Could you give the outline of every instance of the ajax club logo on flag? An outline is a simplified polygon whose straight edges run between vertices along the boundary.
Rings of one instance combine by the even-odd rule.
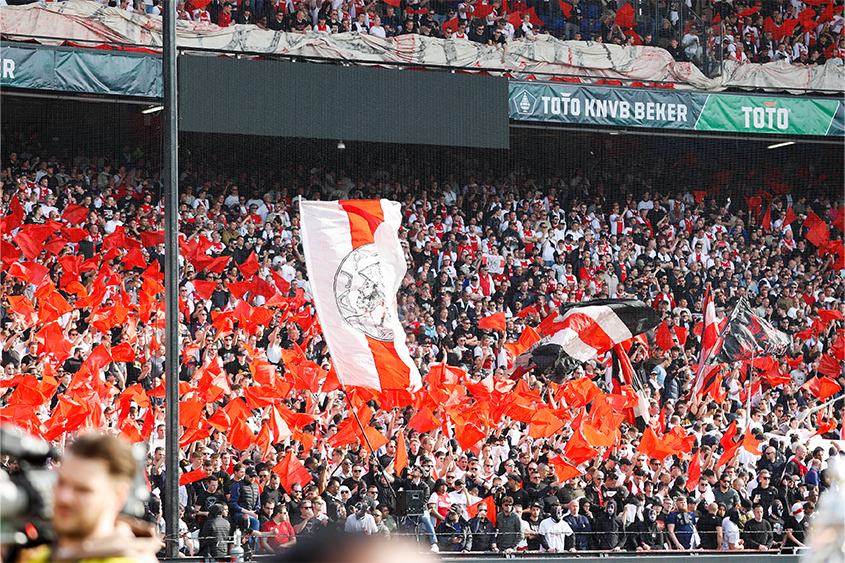
[[[338,309],[343,320],[357,330],[372,338],[383,341],[393,341],[395,332],[391,327],[395,322],[383,281],[383,276],[378,251],[375,244],[366,244],[355,249],[343,259],[334,276],[334,293]]]

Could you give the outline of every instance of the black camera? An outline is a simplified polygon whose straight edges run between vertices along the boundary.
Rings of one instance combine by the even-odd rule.
[[[37,439],[9,426],[1,426],[0,431],[0,456],[9,456],[19,462],[20,472],[12,476],[0,469],[0,545],[27,548],[51,542],[54,538],[51,522],[53,511],[53,492],[58,474],[46,466],[49,459],[60,459],[61,453],[48,443]],[[136,445],[132,450],[138,466],[126,503],[120,514],[133,518],[142,518],[145,513],[145,504],[150,498],[144,475],[145,445]]]
[[[32,546],[51,541],[52,531],[49,524],[52,516],[53,502],[53,489],[56,479],[56,473],[45,467],[47,460],[60,457],[59,452],[49,444],[27,435],[11,427],[0,427],[0,456],[9,456],[19,462],[20,472],[10,477],[5,471],[0,471],[0,544],[5,545]]]

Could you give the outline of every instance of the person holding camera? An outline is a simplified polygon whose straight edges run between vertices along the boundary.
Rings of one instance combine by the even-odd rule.
[[[130,446],[115,437],[92,432],[77,438],[67,449],[57,472],[57,480],[54,490],[54,509],[52,521],[57,540],[51,545],[35,548],[28,561],[36,563],[51,561],[85,561],[91,563],[137,563],[157,561],[156,554],[162,547],[162,543],[151,527],[124,519],[118,516],[130,495],[132,480],[138,468]]]

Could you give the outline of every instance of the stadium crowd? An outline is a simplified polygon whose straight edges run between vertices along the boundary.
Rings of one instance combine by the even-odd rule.
[[[250,550],[277,551],[326,526],[355,533],[417,536],[427,549],[447,551],[719,550],[793,549],[804,544],[816,501],[832,485],[831,460],[843,455],[843,277],[841,173],[822,158],[743,166],[741,159],[724,158],[714,175],[693,150],[677,161],[629,168],[634,156],[618,154],[604,165],[539,178],[518,166],[495,173],[469,160],[442,177],[404,167],[352,170],[291,164],[282,175],[263,176],[234,157],[230,163],[193,157],[181,163],[179,214],[181,235],[179,304],[182,341],[180,539],[183,553],[225,557],[234,528],[243,529]],[[2,166],[2,273],[0,419],[60,445],[80,431],[99,428],[151,446],[146,471],[154,496],[164,491],[163,255],[161,186],[157,171],[142,151],[125,148],[116,155],[48,154],[33,135],[6,135]],[[400,235],[408,268],[397,302],[409,349],[424,378],[424,389],[414,394],[340,388],[313,312],[299,231],[297,195],[311,199],[388,198],[403,203],[404,223]],[[524,334],[563,304],[605,298],[638,298],[661,312],[667,327],[675,327],[669,343],[652,333],[631,350],[631,362],[649,397],[649,421],[639,425],[599,356],[558,380],[533,372],[514,383],[508,376]],[[707,395],[693,392],[699,362],[703,299],[710,289],[720,321],[744,295],[758,314],[791,338],[791,350],[781,358],[758,358],[754,376],[741,361]],[[418,490],[422,507],[408,518],[396,500]],[[177,499],[153,498],[147,518],[163,528],[162,504]],[[504,331],[478,327],[500,311],[505,313]],[[682,439],[660,449],[647,437]],[[17,472],[15,460],[2,459],[3,470]],[[594,420],[603,413],[612,429]]]
[[[223,27],[238,24],[253,24],[269,30],[302,33],[317,31],[329,33],[358,32],[386,38],[409,34],[468,40],[506,49],[507,40],[534,39],[541,33],[550,33],[565,40],[589,40],[620,45],[644,45],[664,48],[678,61],[690,61],[712,75],[724,60],[759,63],[782,61],[797,65],[814,66],[845,59],[845,20],[841,3],[830,0],[752,2],[748,0],[677,3],[649,1],[637,4],[636,13],[626,1],[612,4],[574,0],[494,0],[488,3],[477,0],[420,0],[380,3],[373,0],[294,1],[290,0],[246,0],[239,3],[213,0],[193,7],[192,3],[178,2],[178,17],[184,20],[213,23]],[[132,3],[128,0],[121,0],[120,7],[130,11],[160,13],[160,0]]]

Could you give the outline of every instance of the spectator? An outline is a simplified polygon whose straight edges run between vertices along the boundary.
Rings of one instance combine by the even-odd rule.
[[[769,522],[763,518],[764,514],[764,509],[762,505],[756,504],[753,509],[753,519],[746,521],[742,535],[744,542],[745,549],[769,550],[772,546],[773,542],[772,528]]]
[[[687,499],[682,496],[675,499],[676,511],[668,515],[667,522],[667,532],[670,540],[670,544],[676,549],[681,550],[689,550],[693,548],[692,542],[695,531],[696,520],[695,515],[687,510]]]
[[[512,553],[516,547],[524,538],[523,530],[520,518],[513,510],[514,504],[514,499],[509,496],[505,496],[502,500],[502,511],[497,517],[497,535],[496,546],[498,550],[507,553]]]
[[[446,518],[439,523],[436,529],[437,538],[440,552],[469,552],[472,548],[472,542],[473,536],[470,531],[470,527],[468,523],[461,515],[461,508],[457,505],[453,505],[448,511]]]
[[[261,529],[262,534],[268,534],[260,538],[260,545],[263,551],[268,552],[279,552],[284,549],[295,545],[296,539],[294,531],[289,520],[287,507],[281,504],[274,507],[272,518],[264,524]]]
[[[472,536],[472,543],[473,551],[480,551],[485,552],[494,551],[498,551],[496,544],[496,532],[495,527],[488,516],[488,508],[486,504],[482,503],[478,505],[476,516],[469,520],[469,529]]]
[[[557,505],[553,507],[551,515],[542,521],[539,528],[539,533],[544,539],[543,549],[546,551],[555,552],[575,551],[573,539],[573,530],[564,519],[565,510],[562,506]]]

